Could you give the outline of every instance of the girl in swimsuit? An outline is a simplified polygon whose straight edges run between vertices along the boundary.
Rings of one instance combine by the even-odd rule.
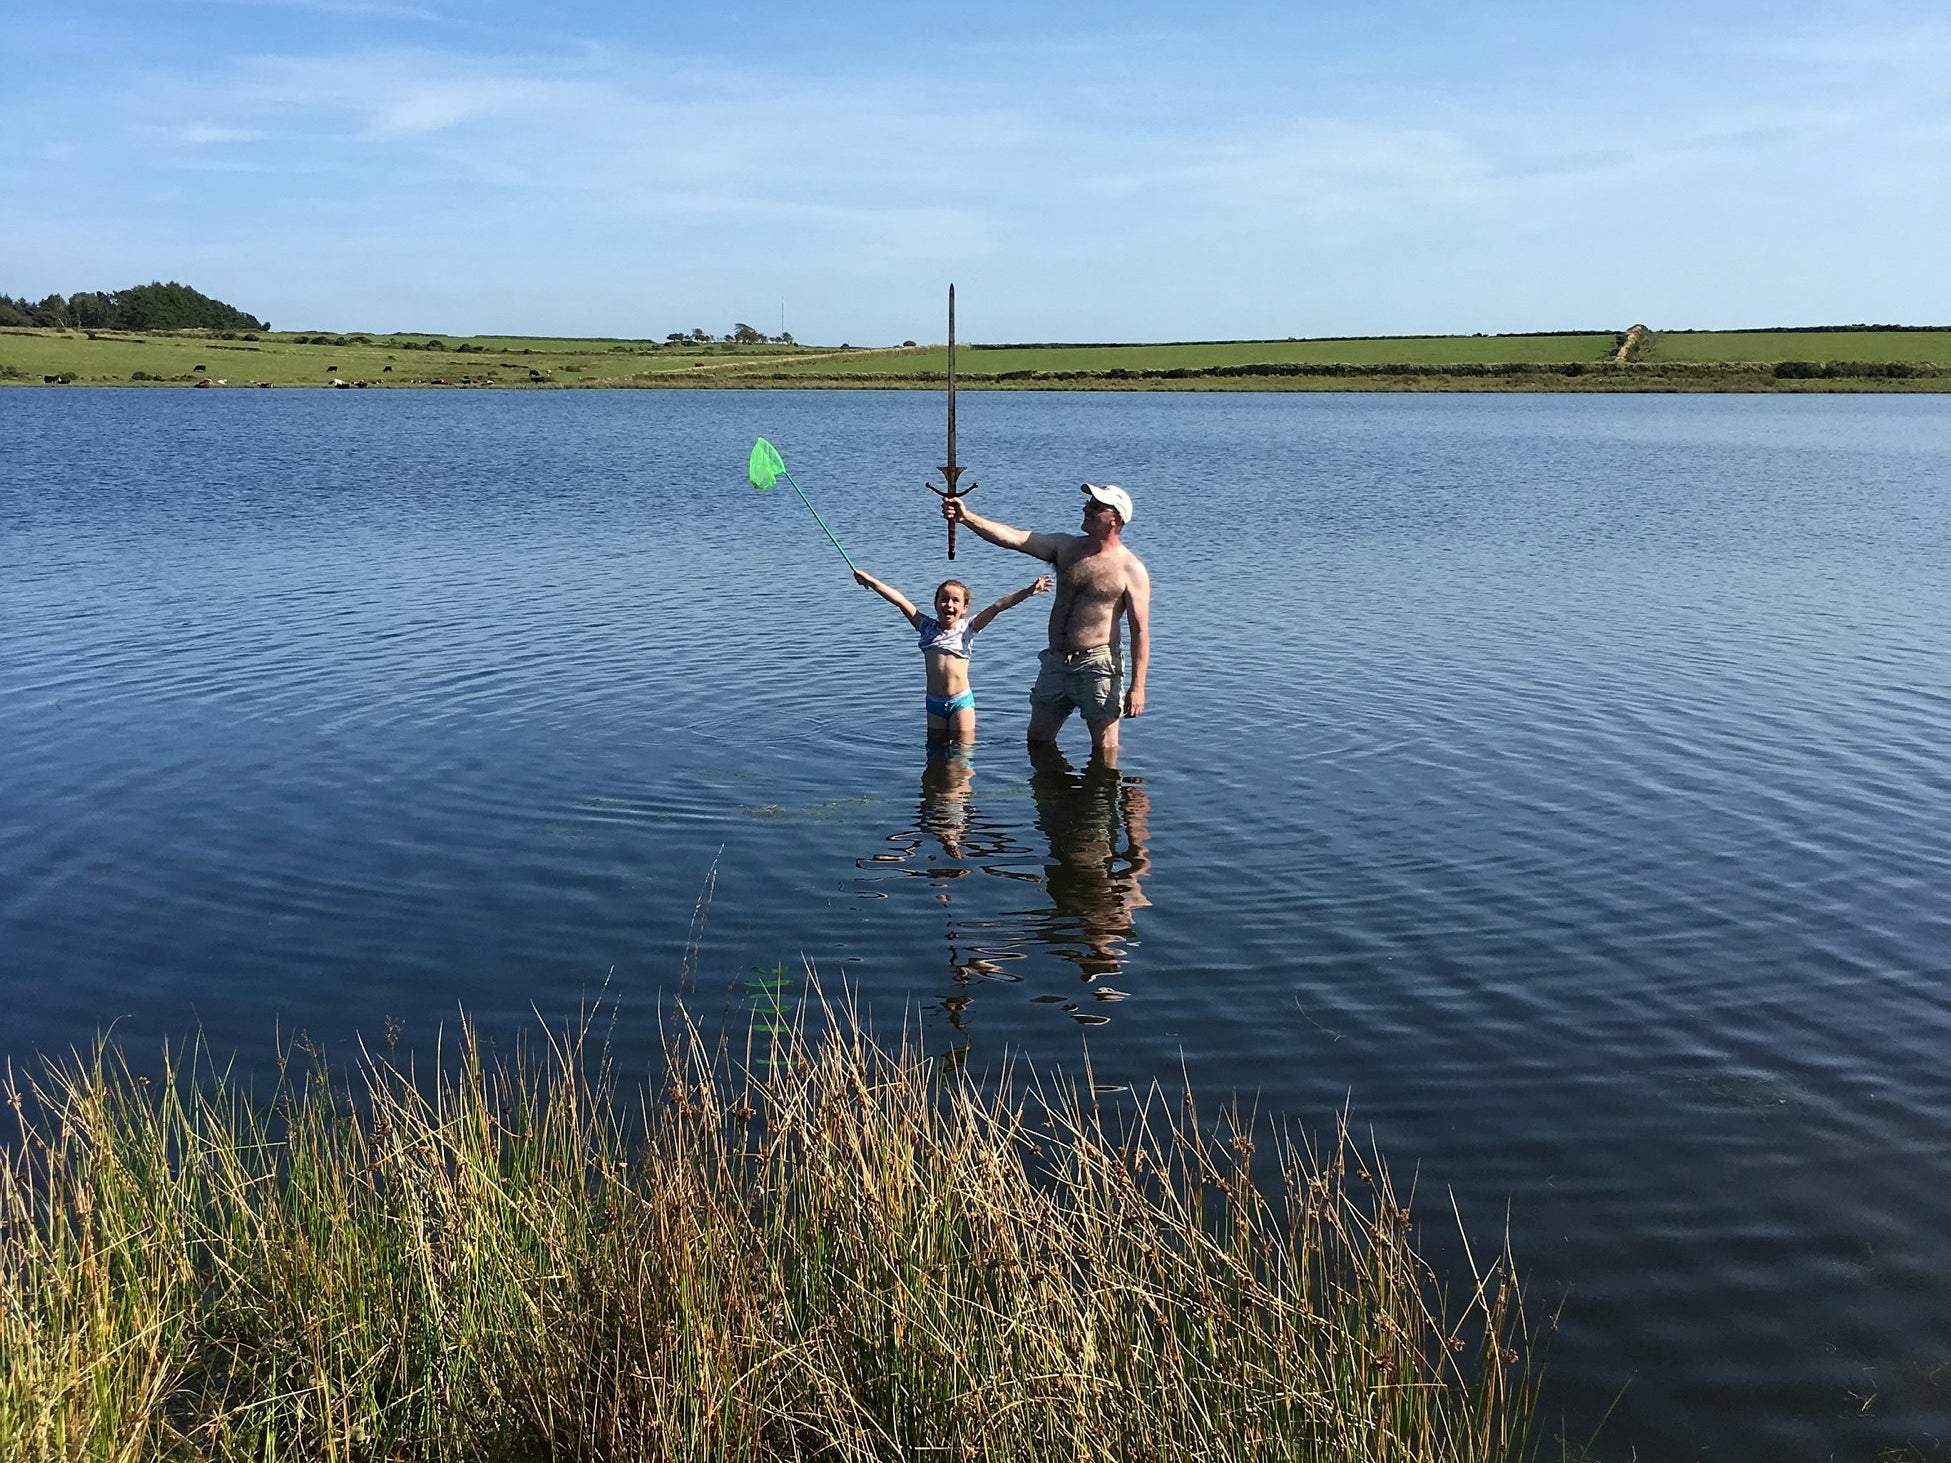
[[[902,593],[866,572],[856,570],[855,579],[899,609],[917,631],[926,666],[926,706],[928,738],[933,741],[973,742],[975,729],[974,697],[968,681],[972,639],[999,613],[1053,587],[1047,575],[998,600],[971,617],[965,617],[969,601],[969,588],[959,580],[944,581],[934,593],[934,615],[923,614]]]

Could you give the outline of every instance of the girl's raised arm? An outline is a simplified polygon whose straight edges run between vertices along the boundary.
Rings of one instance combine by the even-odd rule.
[[[1029,585],[999,599],[974,616],[970,624],[970,635],[980,631],[1001,612],[1035,595],[1049,591],[1054,583],[1049,575],[1040,577]]]
[[[912,626],[918,627],[918,612],[913,604],[896,589],[864,571],[856,569],[854,576],[857,583],[872,590],[900,610]]]

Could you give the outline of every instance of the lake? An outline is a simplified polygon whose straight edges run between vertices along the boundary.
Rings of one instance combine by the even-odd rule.
[[[1951,407],[1943,397],[967,393],[959,405],[974,508],[1027,528],[1074,529],[1084,479],[1125,483],[1157,596],[1150,700],[1115,769],[1091,768],[1074,721],[1056,758],[1030,760],[1021,741],[1046,599],[1003,614],[977,644],[980,740],[968,762],[928,759],[913,633],[848,572],[789,488],[755,493],[742,475],[753,437],[769,436],[855,559],[922,602],[949,569],[930,471],[942,458],[940,394],[889,392],[209,392],[0,391],[0,1055],[66,1050],[111,1027],[138,1056],[192,1030],[258,1068],[298,1032],[330,1050],[386,1031],[423,1048],[464,1011],[494,1034],[610,1000],[616,1048],[641,1066],[672,998],[736,1018],[768,981],[856,986],[884,1029],[915,1022],[930,1050],[985,1068],[1011,1052],[1115,1086],[1179,1081],[1323,1131],[1344,1107],[1416,1191],[1430,1252],[1454,1268],[1450,1195],[1474,1232],[1510,1231],[1539,1314],[1558,1309],[1547,1402],[1608,1458],[1944,1457],[1951,1431]],[[984,603],[1034,578],[1035,563],[963,536],[954,570]]]

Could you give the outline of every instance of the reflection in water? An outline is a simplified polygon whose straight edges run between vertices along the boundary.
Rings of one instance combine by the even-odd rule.
[[[919,805],[912,823],[887,837],[887,847],[859,863],[863,871],[897,871],[906,880],[925,880],[942,912],[952,989],[938,1005],[957,1035],[952,1059],[967,1053],[964,1020],[976,988],[984,982],[1022,982],[1040,950],[1070,964],[1090,986],[1091,1001],[1046,992],[1030,999],[1059,1006],[1080,1024],[1101,1024],[1105,1005],[1125,998],[1112,979],[1120,973],[1135,941],[1134,913],[1149,904],[1141,888],[1150,860],[1147,852],[1149,799],[1142,781],[1121,777],[1115,766],[1095,758],[1077,771],[1054,745],[1032,748],[1028,789],[1035,811],[1035,837],[1006,785],[991,801],[1005,809],[1001,816],[979,807],[972,746],[934,743],[922,770]],[[1036,898],[1025,905],[1025,886],[1035,886]]]
[[[1122,778],[1114,764],[1095,757],[1078,773],[1054,743],[1031,746],[1032,772],[1030,783],[1039,825],[1050,845],[1044,880],[1053,908],[1038,912],[1034,931],[1077,967],[1088,983],[1119,973],[1127,945],[1134,940],[1134,911],[1150,905],[1142,890],[1142,878],[1149,868],[1149,796],[1141,780]],[[1122,999],[1124,992],[1099,983],[1093,993],[1100,1001]]]
[[[970,1043],[962,1021],[969,1004],[972,980],[1007,979],[1002,962],[1012,957],[980,943],[995,933],[986,920],[955,909],[954,884],[977,871],[1008,875],[1007,862],[1024,851],[1005,824],[981,816],[975,802],[975,769],[972,743],[929,743],[921,779],[919,806],[912,824],[887,838],[889,847],[861,862],[860,868],[898,866],[905,876],[927,880],[944,912],[949,969],[955,987],[939,1004],[955,1033],[954,1044],[942,1059],[952,1067],[966,1058]]]
[[[947,856],[960,860],[969,828],[974,779],[973,749],[969,743],[932,743],[922,778],[922,797],[917,823],[922,832],[935,836]]]

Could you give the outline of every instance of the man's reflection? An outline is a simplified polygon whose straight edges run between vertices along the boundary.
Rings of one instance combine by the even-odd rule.
[[[1096,756],[1078,773],[1054,743],[1031,744],[1031,788],[1039,824],[1050,846],[1044,878],[1053,909],[1044,919],[1041,933],[1093,983],[1120,970],[1126,945],[1133,939],[1135,910],[1149,906],[1141,881],[1151,865],[1147,854],[1149,799],[1141,780],[1121,778],[1114,761]],[[1100,996],[1114,999],[1121,993],[1100,989]]]
[[[950,743],[931,746],[921,772],[919,805],[913,820],[858,866],[884,870],[902,881],[879,898],[924,880],[944,918],[949,985],[937,1008],[948,1019],[953,1061],[967,1052],[966,1014],[979,987],[993,982],[1018,983],[1035,970],[1035,951],[1046,950],[1072,965],[1091,986],[1091,1000],[1048,993],[1031,998],[1058,1005],[1079,1023],[1100,1024],[1102,1004],[1124,997],[1113,983],[1135,941],[1135,912],[1150,905],[1141,884],[1149,869],[1149,796],[1141,781],[1121,776],[1113,760],[1095,756],[1079,771],[1053,743],[1032,747],[1028,789],[1046,853],[1025,842],[1022,816],[979,810],[972,747]],[[1006,811],[1014,806],[1008,785],[993,789]]]

